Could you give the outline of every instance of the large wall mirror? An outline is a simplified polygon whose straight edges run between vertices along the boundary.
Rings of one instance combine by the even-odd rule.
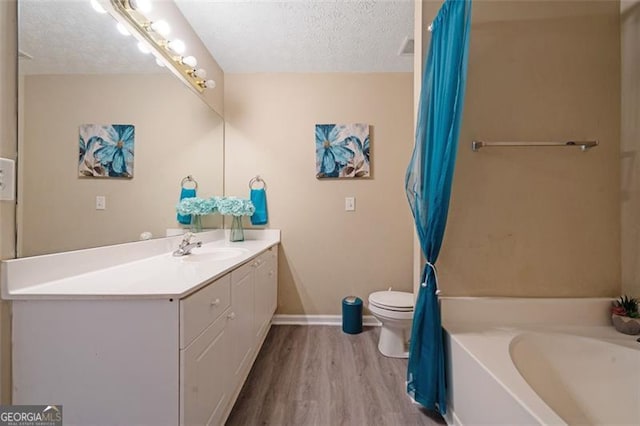
[[[35,0],[19,0],[19,77],[18,210],[17,214],[18,256],[30,256],[135,241],[146,231],[157,237],[164,237],[168,229],[178,228],[175,209],[183,178],[190,175],[198,182],[198,196],[222,195],[223,191],[224,120],[166,69],[160,67],[152,56],[141,52],[133,38],[120,34],[112,17],[94,11],[89,1],[65,0],[46,2]],[[130,136],[121,134],[124,127],[108,127],[114,125],[134,125],[133,159],[123,167],[118,161],[129,158]],[[101,146],[109,146],[96,155],[97,145],[88,139],[103,131]],[[213,228],[222,226],[220,217],[208,216],[203,226]],[[97,209],[97,197],[104,197],[105,209]],[[108,177],[91,177],[86,174],[112,174]],[[111,166],[104,163],[113,158]]]
[[[640,0],[621,1],[621,55],[622,59],[621,100],[621,180],[621,215],[622,269],[622,292],[635,297],[640,297],[640,214],[640,162],[638,158],[640,154]]]

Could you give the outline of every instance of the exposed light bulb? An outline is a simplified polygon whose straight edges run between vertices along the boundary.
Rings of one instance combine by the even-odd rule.
[[[210,79],[203,82],[203,84],[204,88],[211,89],[215,88],[216,86],[216,85],[215,81]]]
[[[130,33],[122,23],[118,22],[116,26],[117,29],[119,33],[125,36],[130,36]]]
[[[97,0],[91,0],[90,3],[93,9],[97,12],[103,14],[107,12]]]
[[[151,51],[148,46],[144,43],[140,41],[137,44],[138,49],[144,54],[149,54]]]
[[[175,40],[169,41],[167,45],[168,48],[174,52],[178,54],[180,54],[184,53],[186,49],[186,45],[185,44],[182,40],[176,39]]]
[[[167,36],[171,31],[171,29],[169,25],[166,21],[162,20],[160,20],[152,22],[150,26],[152,30],[159,34],[163,36]]]
[[[197,65],[197,59],[193,56],[182,57],[181,61],[183,64],[188,66],[192,68],[195,68]]]
[[[165,67],[165,64],[158,58],[155,59],[157,65],[160,67]]]
[[[203,79],[204,79],[207,77],[207,73],[205,69],[201,68],[194,71],[193,70],[193,75],[198,78]]]
[[[151,1],[149,0],[130,0],[129,2],[132,8],[137,11],[143,14],[145,14],[151,11],[152,7]]]

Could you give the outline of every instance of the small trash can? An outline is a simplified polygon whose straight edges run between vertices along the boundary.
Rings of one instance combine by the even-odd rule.
[[[349,334],[357,334],[362,332],[362,319],[363,301],[359,298],[355,296],[347,296],[342,301],[342,331]]]

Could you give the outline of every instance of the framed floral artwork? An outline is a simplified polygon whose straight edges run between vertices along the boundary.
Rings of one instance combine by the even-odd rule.
[[[133,178],[134,156],[134,145],[135,129],[134,125],[124,124],[99,125],[94,124],[82,124],[79,129],[79,148],[78,171],[80,177],[106,177]]]
[[[356,123],[358,124],[317,124],[315,128],[316,148],[316,178],[362,178],[370,176],[370,147],[369,128],[368,124]]]

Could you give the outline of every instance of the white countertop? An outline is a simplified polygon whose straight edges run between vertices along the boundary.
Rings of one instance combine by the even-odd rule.
[[[204,243],[202,248],[193,248],[194,256],[174,257],[171,251],[165,251],[166,247],[176,248],[180,238],[173,237],[147,244],[149,256],[144,256],[144,242],[132,243],[137,245],[132,249],[130,259],[121,257],[118,263],[111,265],[103,261],[100,267],[89,270],[85,267],[74,267],[80,259],[84,260],[98,256],[108,256],[111,252],[131,245],[122,245],[65,253],[4,261],[2,267],[2,292],[5,299],[30,299],[141,298],[183,298],[213,280],[222,276],[280,242],[280,233],[276,230],[245,231],[246,241],[230,243],[220,232],[204,238],[195,237],[194,241],[202,239]],[[234,248],[245,249],[238,255],[229,259],[217,260],[205,259],[197,261],[196,256],[215,248]],[[54,261],[60,270],[55,274],[47,276],[46,267]],[[69,265],[60,269],[59,262]],[[163,248],[161,254],[157,253],[161,244]],[[34,273],[40,269],[41,274]]]

